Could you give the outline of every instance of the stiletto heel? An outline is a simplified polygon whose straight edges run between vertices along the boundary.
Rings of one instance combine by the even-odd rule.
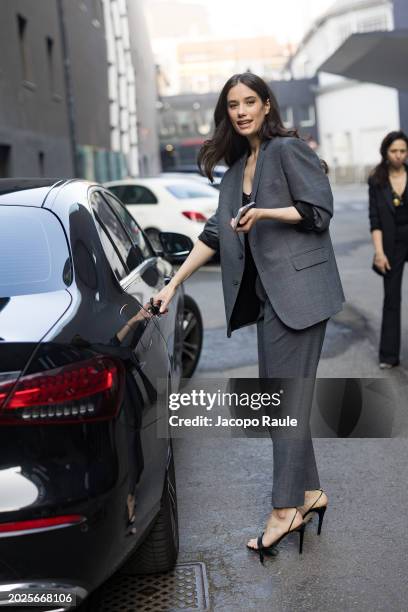
[[[303,516],[304,521],[308,515],[312,513],[317,513],[319,518],[317,533],[317,535],[320,535],[321,533],[322,526],[325,513],[327,509],[327,504],[323,506],[317,507],[315,507],[315,505],[319,500],[323,494],[324,492],[321,488],[320,490],[320,494],[319,496],[312,505],[305,513]]]
[[[276,547],[279,542],[290,533],[299,532],[299,554],[302,554],[303,548],[303,542],[306,525],[303,521],[299,526],[294,529],[291,529],[293,523],[297,514],[298,510],[296,508],[295,514],[289,526],[289,529],[283,534],[278,539],[268,546],[263,545],[263,538],[264,532],[258,536],[257,541],[257,548],[253,548],[247,545],[248,548],[258,553],[260,562],[263,564],[265,555],[275,556],[277,553]]]
[[[302,554],[303,550],[303,542],[306,525],[307,524],[303,523],[302,524],[298,530],[299,530],[299,554]]]
[[[318,526],[317,535],[320,535],[321,533],[322,526],[324,517],[327,507],[328,506],[323,506],[319,508],[315,508],[314,511],[318,513],[319,519]]]

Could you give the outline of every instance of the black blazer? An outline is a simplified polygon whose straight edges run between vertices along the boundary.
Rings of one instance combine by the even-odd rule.
[[[370,230],[371,232],[376,229],[382,230],[383,236],[383,246],[385,254],[390,261],[391,265],[393,259],[396,231],[395,208],[392,202],[393,197],[391,188],[388,182],[384,188],[374,183],[371,176],[368,181],[369,191],[369,208]]]

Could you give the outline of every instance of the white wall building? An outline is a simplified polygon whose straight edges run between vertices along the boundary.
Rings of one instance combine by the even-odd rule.
[[[398,94],[397,90],[372,84],[362,83],[318,71],[319,66],[334,53],[353,32],[393,30],[393,5],[391,0],[337,0],[326,14],[318,19],[303,39],[292,59],[290,69],[286,76],[297,78],[311,77],[318,72],[319,85],[316,99],[320,146],[319,153],[328,163],[332,171],[332,177],[338,181],[364,181],[368,172],[379,160],[379,147],[382,139],[388,131],[400,128]]]
[[[101,0],[103,4],[108,64],[108,77],[111,149],[122,154],[127,163],[127,168],[121,168],[117,174],[149,176],[157,174],[161,169],[156,111],[157,97],[156,68],[144,15],[142,0]]]
[[[111,146],[113,150],[122,152],[128,160],[128,170],[131,175],[139,175],[136,102],[135,73],[131,54],[126,0],[103,0],[108,66],[108,85],[109,93]]]

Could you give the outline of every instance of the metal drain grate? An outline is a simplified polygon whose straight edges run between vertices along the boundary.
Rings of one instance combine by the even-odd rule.
[[[201,612],[207,610],[209,606],[208,587],[205,565],[198,562],[190,564],[178,564],[172,571],[165,574],[144,576],[116,575],[102,587],[92,605],[92,610],[99,612]]]

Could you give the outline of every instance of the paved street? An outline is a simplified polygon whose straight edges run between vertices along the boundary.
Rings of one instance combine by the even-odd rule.
[[[408,373],[408,289],[405,281],[403,300],[402,366],[384,375],[377,367],[377,347],[381,314],[382,280],[371,271],[372,250],[368,228],[366,189],[352,186],[335,189],[335,216],[331,230],[345,291],[348,301],[343,311],[330,322],[318,373],[319,377],[341,377],[388,378],[399,395],[400,402],[393,421],[393,439],[316,439],[315,444],[322,484],[329,494],[330,502],[321,537],[315,535],[316,523],[308,526],[303,557],[298,556],[294,535],[280,546],[278,557],[267,559],[263,568],[257,557],[245,548],[247,538],[258,534],[270,509],[272,458],[271,441],[258,439],[185,439],[176,441],[176,451],[181,541],[180,562],[203,561],[207,566],[212,610],[227,612],[250,609],[281,612],[312,610],[406,611],[408,558],[406,550],[406,509],[408,497],[405,481],[408,431],[406,413]],[[205,323],[204,347],[196,377],[257,377],[256,335],[254,326],[235,332],[230,340],[226,338],[219,269],[212,267],[201,271],[188,281],[186,289],[200,303]]]

